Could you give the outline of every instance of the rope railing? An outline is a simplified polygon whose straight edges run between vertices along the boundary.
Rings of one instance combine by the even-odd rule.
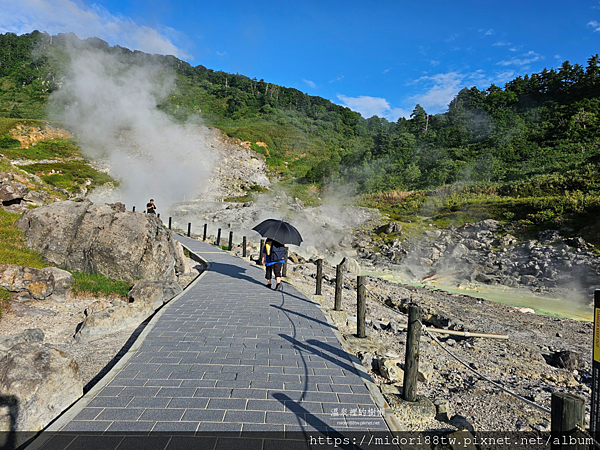
[[[567,422],[576,420],[581,414],[574,412],[572,401],[580,404],[574,408],[583,408],[583,399],[572,395],[558,392],[552,394],[552,409],[547,408],[522,396],[478,371],[447,348],[433,333],[439,333],[443,332],[450,334],[456,330],[446,330],[426,327],[421,320],[412,320],[411,315],[417,309],[421,315],[421,308],[409,306],[409,316],[407,341],[406,345],[407,351],[407,360],[404,367],[413,366],[419,362],[408,361],[409,346],[413,354],[418,354],[418,343],[410,342],[411,334],[420,336],[423,332],[451,357],[479,378],[489,383],[493,386],[520,401],[545,413],[550,415],[552,432],[562,435],[571,435],[575,429],[584,434],[596,448],[600,448],[600,444],[585,429],[583,421],[573,426],[565,426],[564,420],[556,420],[556,416],[567,417]],[[364,290],[370,300],[406,319],[406,314],[387,304],[368,288],[363,281]],[[462,334],[466,337],[485,337],[508,338],[508,335],[494,335],[481,333],[457,332]],[[406,370],[405,372],[404,391],[408,388],[416,389],[416,381],[408,383]],[[341,271],[336,272],[342,274],[342,280],[347,280],[351,287],[354,281]],[[418,326],[418,330],[411,330],[411,326]]]
[[[485,380],[492,384],[496,387],[520,400],[549,414],[551,414],[551,410],[544,407],[521,396],[509,390],[498,383],[492,380],[471,367],[470,365],[462,360],[445,347],[435,336],[428,331],[421,321],[419,321],[422,330],[447,353],[458,362],[464,366],[480,378]]]

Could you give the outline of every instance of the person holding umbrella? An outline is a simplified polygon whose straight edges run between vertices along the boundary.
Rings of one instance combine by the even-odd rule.
[[[267,239],[261,255],[262,262],[266,267],[267,287],[271,288],[271,279],[274,273],[276,280],[276,285],[275,290],[281,290],[281,272],[285,259],[285,244],[301,245],[303,239],[297,229],[288,223],[281,220],[273,219],[267,219],[253,228],[253,230],[258,232],[259,234]]]
[[[266,271],[267,287],[271,289],[271,280],[274,274],[275,275],[276,283],[275,290],[281,290],[281,276],[283,265],[285,261],[285,247],[278,242],[268,238],[263,249],[262,258],[262,264],[266,266]]]

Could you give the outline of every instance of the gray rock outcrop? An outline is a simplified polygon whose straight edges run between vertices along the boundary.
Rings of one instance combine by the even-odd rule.
[[[4,206],[10,205],[14,202],[20,203],[20,202],[27,194],[29,190],[27,186],[15,180],[12,174],[5,172],[0,172],[0,203]]]
[[[54,289],[55,281],[53,274],[42,269],[37,269],[25,266],[6,264],[0,265],[0,286],[11,292],[28,292],[33,297],[39,300],[42,300],[51,295]]]
[[[385,232],[387,234],[396,233],[401,231],[402,229],[402,224],[398,222],[389,222],[386,227]]]
[[[8,336],[4,336],[0,338],[0,358],[5,356],[11,348],[21,343],[28,342],[37,342],[42,343],[44,340],[44,334],[42,330],[38,328],[28,329],[20,333]]]
[[[103,300],[95,302],[86,309],[87,316],[82,323],[76,335],[76,340],[85,340],[113,333],[129,327],[137,326],[159,308],[183,290],[179,283],[175,281],[161,281],[139,280],[128,294],[129,303]]]
[[[156,310],[169,300],[180,293],[184,289],[176,282],[155,281],[145,280],[139,280],[129,292],[127,296],[131,306],[138,308],[146,309],[146,305],[150,306],[152,310]]]
[[[81,202],[71,201],[58,202],[28,211],[16,222],[17,226],[26,233],[28,246],[42,254],[46,259],[57,265],[71,270],[97,272],[116,280],[132,280],[138,278],[152,280],[175,281],[177,274],[185,270],[176,242],[158,218],[138,212],[126,211],[123,205],[119,204],[92,205],[87,199]]]
[[[56,294],[61,295],[65,294],[67,290],[71,288],[74,282],[74,277],[70,272],[60,269],[56,267],[48,267],[41,270],[50,274],[54,277],[54,283],[53,294],[56,295]]]
[[[0,427],[2,431],[37,431],[42,429],[74,402],[83,395],[83,384],[78,371],[78,366],[75,360],[70,355],[50,346],[37,342],[24,342],[12,347],[2,361],[2,366],[0,370],[0,394],[8,400],[6,406],[0,414]]]
[[[361,271],[360,265],[358,263],[355,259],[347,257],[346,257],[341,261],[342,269],[344,272],[356,275],[360,275]]]
[[[141,307],[135,307],[120,304],[100,311],[95,312],[84,319],[76,335],[76,340],[85,340],[109,334],[130,327],[137,326],[151,314],[153,310],[149,304],[142,305]]]
[[[360,265],[368,270],[372,267],[399,270],[419,282],[436,282],[442,279],[465,286],[475,282],[493,285],[502,285],[510,287],[524,287],[535,292],[575,292],[578,298],[588,298],[594,290],[600,288],[600,256],[580,237],[564,238],[559,230],[547,230],[539,233],[538,240],[518,241],[511,233],[515,232],[511,225],[505,225],[490,219],[457,227],[450,226],[444,229],[432,228],[424,232],[427,237],[406,239],[403,243],[397,240],[383,244],[364,233],[356,235],[351,245],[356,251]]]

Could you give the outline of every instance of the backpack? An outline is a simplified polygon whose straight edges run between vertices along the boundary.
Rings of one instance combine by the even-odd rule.
[[[274,262],[284,260],[285,256],[285,248],[284,246],[274,242],[271,248],[270,260]]]

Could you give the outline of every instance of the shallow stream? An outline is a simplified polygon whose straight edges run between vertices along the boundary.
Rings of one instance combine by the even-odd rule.
[[[380,278],[387,281],[421,287],[427,286],[432,289],[437,289],[454,294],[463,295],[480,298],[514,307],[525,308],[532,308],[537,314],[569,318],[577,320],[593,321],[593,310],[592,306],[576,299],[570,300],[566,298],[553,298],[548,296],[536,295],[527,290],[496,286],[479,286],[471,288],[460,288],[450,283],[439,282],[423,283],[418,283],[390,273],[372,272],[364,271],[364,275]]]

